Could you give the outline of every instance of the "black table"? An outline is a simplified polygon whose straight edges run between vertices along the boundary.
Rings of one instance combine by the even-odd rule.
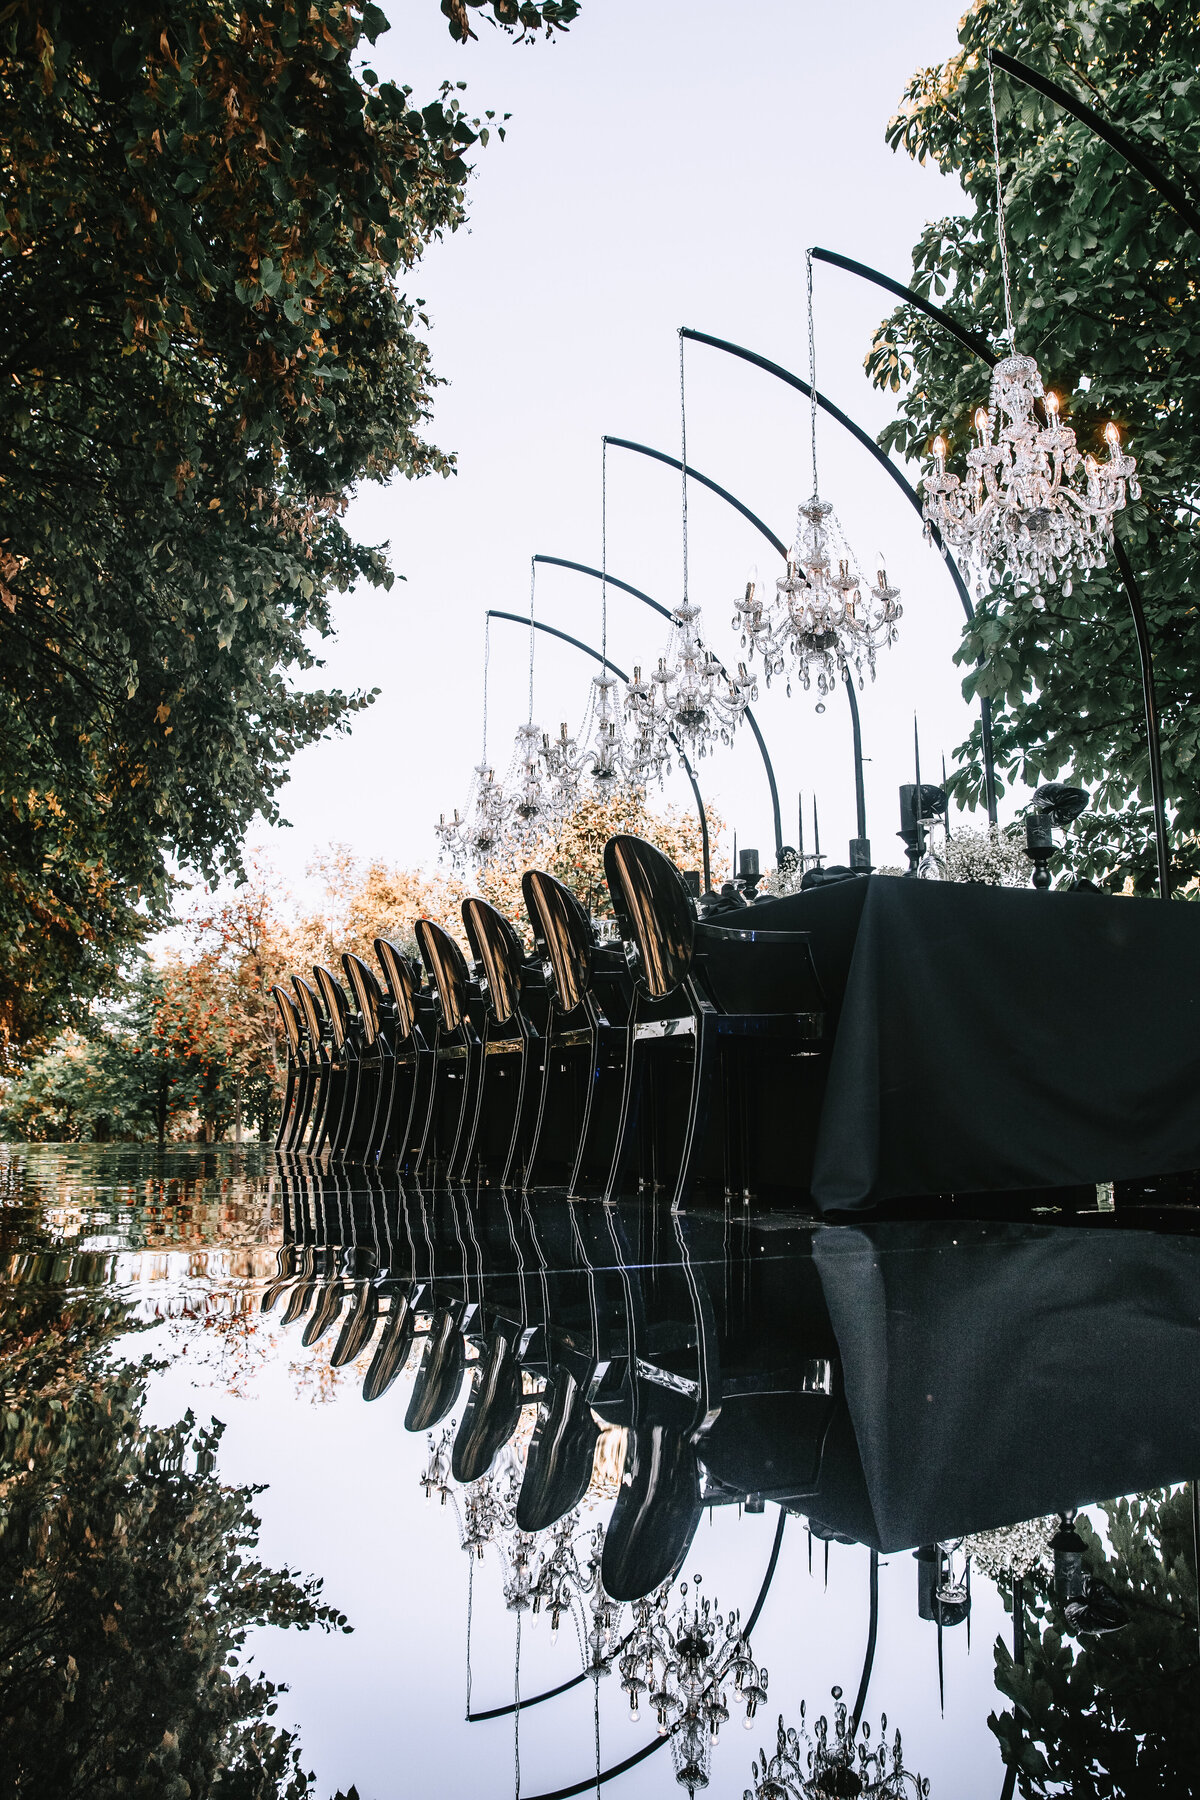
[[[1200,1167],[1200,905],[1074,893],[1061,894],[871,876],[756,905],[745,916],[758,927],[809,927],[836,1026],[815,1151],[811,1192],[821,1212],[860,1210],[903,1197],[1053,1188],[1158,1175]]]

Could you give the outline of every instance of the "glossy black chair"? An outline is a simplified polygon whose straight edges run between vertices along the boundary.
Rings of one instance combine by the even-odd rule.
[[[482,1043],[476,1017],[472,1017],[472,1002],[479,1011],[465,958],[457,942],[439,924],[423,918],[416,921],[415,932],[423,962],[430,978],[434,1002],[433,1069],[425,1115],[410,1165],[419,1172],[435,1160],[447,1175],[456,1168],[468,1137],[482,1057]]]
[[[328,1092],[320,1137],[312,1147],[313,1153],[319,1155],[326,1151],[334,1158],[340,1154],[344,1144],[345,1129],[352,1109],[353,1095],[357,1080],[358,1064],[349,1001],[339,981],[325,965],[315,965],[313,970],[330,1025]]]
[[[825,1033],[825,1005],[807,931],[755,932],[742,913],[733,925],[699,923],[681,873],[661,852],[634,836],[618,835],[604,847],[605,873],[635,986],[628,1031],[621,1114],[606,1198],[617,1196],[638,1148],[638,1129],[644,1112],[650,1129],[642,1134],[642,1180],[671,1191],[673,1206],[682,1206],[701,1176],[721,1191],[748,1194],[762,1137],[775,1136],[773,1167],[794,1156],[793,1185],[802,1188],[815,1124],[814,1104]],[[773,1064],[772,1106],[759,1104],[759,1089]]]
[[[543,871],[529,870],[522,877],[522,892],[550,994],[538,1110],[524,1176],[526,1185],[563,1184],[571,1194],[603,1186],[610,1170],[619,1115],[626,1028],[632,991],[621,951],[595,943],[591,921],[578,900],[562,883]]]
[[[307,1114],[300,1125],[292,1147],[297,1153],[314,1154],[323,1131],[325,1114],[330,1098],[330,1078],[332,1070],[330,1026],[320,994],[304,977],[293,975],[292,980],[308,1040],[308,1053],[310,1065],[310,1082]]]
[[[469,1172],[497,1176],[502,1185],[523,1168],[535,1120],[540,1085],[545,1014],[545,979],[526,965],[524,949],[516,932],[499,911],[483,900],[473,896],[462,903],[463,922],[475,962],[475,976],[485,1004],[479,1069],[468,1132],[450,1174],[464,1176]]]
[[[275,1141],[276,1152],[289,1152],[303,1128],[306,1108],[306,1091],[309,1073],[306,1054],[306,1035],[295,1003],[285,989],[276,984],[271,991],[285,1036],[287,1067],[280,1119]]]
[[[341,961],[356,1002],[358,1016],[351,1032],[354,1063],[341,1153],[344,1160],[363,1162],[370,1160],[380,1097],[390,1079],[393,1056],[391,1046],[384,1032],[385,992],[373,969],[354,953],[344,951]]]
[[[375,938],[374,947],[384,978],[387,998],[383,1011],[383,1030],[391,1049],[391,1067],[380,1090],[376,1119],[372,1129],[369,1159],[379,1164],[406,1166],[419,1142],[414,1142],[414,1128],[418,1123],[423,1130],[433,1076],[434,1052],[425,1029],[433,1023],[433,1002],[420,994],[420,972],[398,946],[386,938]]]

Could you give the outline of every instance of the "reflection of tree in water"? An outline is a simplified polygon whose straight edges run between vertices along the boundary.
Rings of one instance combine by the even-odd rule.
[[[216,1793],[224,1800],[299,1799],[311,1791],[295,1735],[272,1724],[278,1685],[238,1664],[250,1628],[263,1625],[350,1629],[341,1615],[320,1600],[321,1582],[265,1567],[255,1556],[259,1525],[251,1504],[257,1488],[224,1486],[213,1473],[222,1425],[200,1426],[190,1412],[169,1428],[148,1426],[141,1418],[151,1363],[112,1362],[109,1347],[129,1326],[128,1308],[91,1297],[62,1303],[46,1294],[23,1302],[6,1317],[0,1371],[0,1740],[8,1773],[5,1791],[28,1800],[134,1795],[165,1800]]]
[[[1142,1800],[1142,1796],[1193,1796],[1200,1755],[1195,1552],[1189,1491],[1184,1487],[1105,1505],[1110,1550],[1084,1518],[1075,1522],[1085,1544],[1084,1570],[1111,1589],[1128,1619],[1119,1630],[1072,1637],[1052,1583],[1025,1584],[1026,1634],[1024,1667],[1017,1663],[1003,1642],[996,1645],[997,1685],[1014,1709],[988,1720],[1025,1797],[1067,1792],[1076,1800]]]

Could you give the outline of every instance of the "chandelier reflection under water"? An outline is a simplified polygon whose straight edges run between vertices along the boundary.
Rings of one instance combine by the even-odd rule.
[[[1009,573],[1044,605],[1043,587],[1061,582],[1064,595],[1071,594],[1074,575],[1101,567],[1112,541],[1114,515],[1140,496],[1135,459],[1122,451],[1118,426],[1110,421],[1104,431],[1109,454],[1102,460],[1079,451],[1075,431],[1061,421],[1058,396],[1044,390],[1037,362],[1027,355],[1012,355],[995,364],[988,404],[974,414],[975,441],[966,458],[968,474],[965,480],[947,471],[948,443],[940,436],[933,445],[934,470],[924,481],[926,525],[936,526],[949,546],[966,554],[978,569],[977,593],[982,597],[982,574],[998,579]],[[1047,423],[1038,422],[1035,403],[1042,401]]]
[[[855,1729],[838,1686],[831,1689],[835,1704],[833,1726],[823,1714],[816,1720],[811,1737],[807,1728],[805,1703],[800,1704],[800,1729],[786,1728],[779,1717],[775,1752],[768,1758],[764,1750],[752,1766],[754,1787],[744,1791],[744,1800],[854,1800],[924,1800],[929,1793],[929,1780],[905,1768],[899,1731],[888,1746],[886,1714],[882,1717],[878,1742],[872,1748],[869,1724]]]

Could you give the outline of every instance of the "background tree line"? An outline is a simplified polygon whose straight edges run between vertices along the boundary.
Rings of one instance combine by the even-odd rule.
[[[603,843],[618,830],[633,831],[655,842],[685,868],[700,868],[700,835],[697,817],[670,809],[656,815],[635,795],[584,801],[565,822],[522,854],[500,859],[470,888],[452,874],[402,870],[357,859],[343,846],[334,846],[311,867],[325,889],[317,906],[294,905],[267,868],[250,865],[241,884],[200,900],[184,915],[167,948],[139,958],[86,1017],[0,1085],[0,1135],[37,1141],[154,1140],[274,1135],[287,1054],[270,988],[322,961],[341,978],[341,952],[354,951],[375,967],[373,939],[387,935],[416,955],[413,921],[422,914],[443,923],[463,941],[460,907],[468,891],[479,891],[517,924],[525,917],[519,879],[524,866],[543,866],[566,882],[595,913],[609,910],[602,868]],[[722,820],[710,812],[709,827],[717,858]]]

